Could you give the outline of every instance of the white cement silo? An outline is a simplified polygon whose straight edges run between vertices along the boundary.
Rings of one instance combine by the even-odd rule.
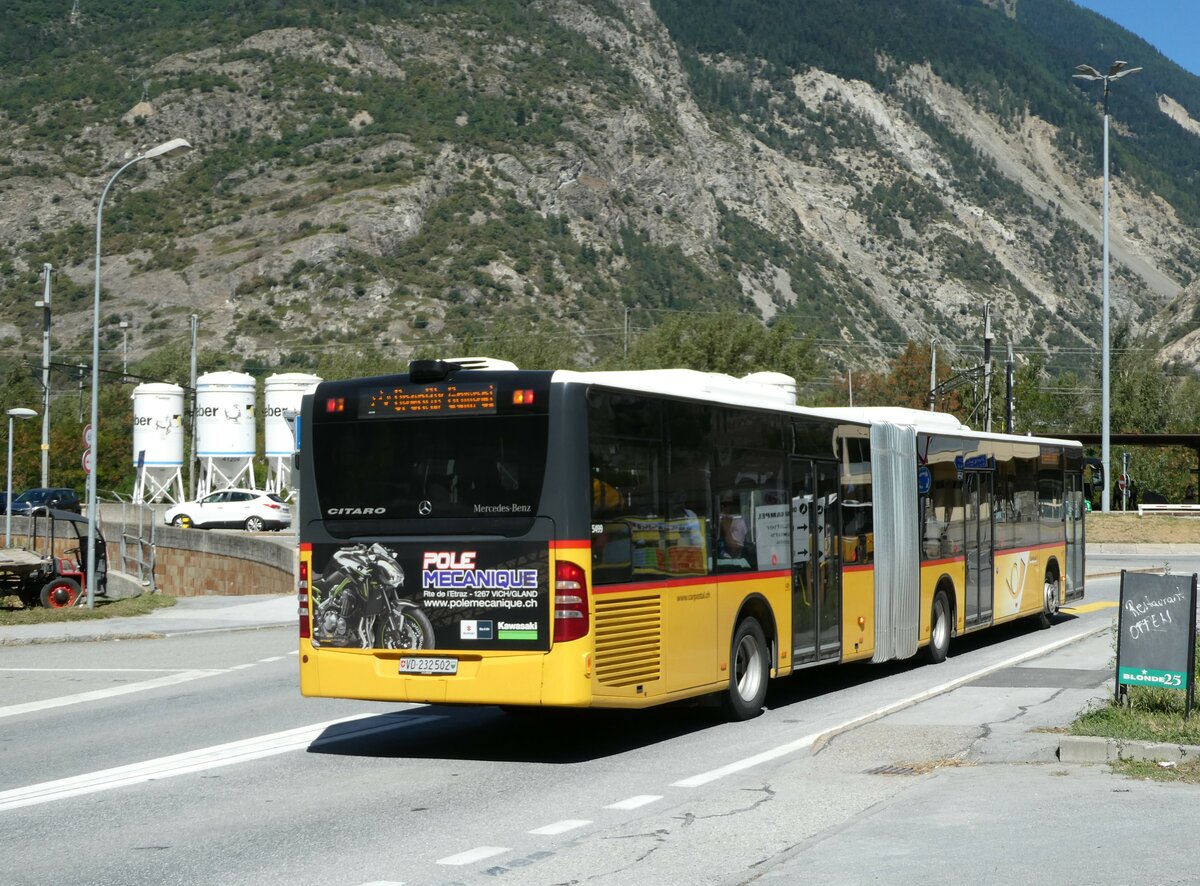
[[[251,375],[226,371],[204,374],[197,379],[195,424],[196,452],[200,465],[196,496],[200,497],[213,491],[229,488],[256,488],[253,461],[257,448],[255,406],[256,382]]]
[[[144,383],[133,389],[133,448],[132,459],[136,472],[133,501],[138,503],[166,501],[177,503],[184,499],[181,471],[184,461],[184,389],[177,385],[164,383]]]
[[[265,489],[291,498],[291,470],[294,447],[294,434],[285,417],[290,412],[298,415],[304,394],[311,392],[322,380],[319,376],[301,373],[274,374],[266,379],[264,385],[264,430],[265,452],[268,463],[268,474]]]

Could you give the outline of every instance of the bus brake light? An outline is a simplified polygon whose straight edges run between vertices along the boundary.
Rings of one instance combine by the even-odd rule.
[[[534,401],[534,391],[530,389],[513,390],[513,399],[512,401],[514,405],[532,405]]]
[[[558,560],[556,566],[555,603],[553,641],[557,643],[577,639],[586,635],[589,629],[589,611],[587,597],[586,575],[582,567],[570,561]]]
[[[344,412],[345,408],[345,399],[340,397],[336,398],[331,397],[326,399],[326,413],[337,413]]]
[[[298,592],[299,635],[301,639],[309,639],[311,635],[311,627],[309,611],[309,567],[307,561],[303,560],[299,563]]]

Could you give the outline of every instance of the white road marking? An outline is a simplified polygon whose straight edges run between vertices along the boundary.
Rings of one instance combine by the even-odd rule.
[[[88,702],[185,683],[194,680],[221,674],[227,672],[222,670],[188,670],[149,680],[32,702],[0,707],[0,718],[7,717]]]
[[[185,673],[193,669],[175,668],[91,668],[0,668],[0,672],[36,672],[59,673]]]
[[[275,656],[256,663],[246,663],[223,669],[120,668],[0,668],[0,673],[158,673],[166,676],[150,680],[10,706],[0,707],[0,718],[99,700],[112,697],[174,685],[205,677],[251,668],[257,664],[282,660],[287,656]]]
[[[285,659],[285,656],[274,656],[265,658],[259,660],[259,663],[269,663]],[[366,886],[371,886],[371,884],[366,884]]]
[[[503,847],[483,846],[441,859],[435,863],[443,865],[460,866],[471,864],[478,861],[511,851],[511,849]]]
[[[814,733],[809,735],[753,756],[739,760],[713,770],[672,783],[672,787],[697,787],[729,775],[804,749],[811,746],[822,733]]]
[[[662,795],[637,795],[609,805],[604,808],[618,810],[633,810],[657,801],[662,799]]]
[[[371,882],[360,884],[360,886],[405,886],[404,882],[400,881],[371,881]]]
[[[549,836],[561,834],[593,823],[589,820],[564,820],[526,832],[535,835],[545,835]]]
[[[1109,630],[1108,626],[1077,633],[965,675],[862,715],[820,732],[811,734],[760,753],[673,783],[671,787],[698,787],[727,776],[810,747],[820,739],[836,735],[950,691],[988,674],[1045,655],[1097,632]]]
[[[0,812],[53,801],[250,761],[354,737],[359,737],[414,724],[415,720],[406,721],[370,712],[210,747],[0,792]],[[331,727],[368,718],[386,721],[341,731],[323,740],[321,735]],[[430,718],[424,716],[419,722],[428,722]]]

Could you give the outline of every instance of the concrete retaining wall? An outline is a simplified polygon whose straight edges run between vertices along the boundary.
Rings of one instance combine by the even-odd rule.
[[[154,524],[154,582],[157,592],[175,596],[295,594],[294,569],[296,554],[296,538],[294,534],[269,532],[265,533],[180,529]],[[115,514],[105,514],[103,522],[104,533],[109,542],[110,580],[123,568],[134,571],[134,567],[120,563],[119,544],[123,524]],[[130,523],[127,535],[148,537],[151,528],[144,522],[140,527]]]
[[[155,541],[155,582],[160,592],[175,596],[271,594],[294,594],[295,535],[255,534],[157,527]]]

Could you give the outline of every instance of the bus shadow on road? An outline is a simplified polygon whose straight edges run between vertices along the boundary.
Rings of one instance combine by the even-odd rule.
[[[716,704],[699,702],[669,704],[645,710],[579,710],[540,708],[502,710],[495,707],[457,707],[436,705],[391,713],[329,727],[308,748],[309,753],[362,757],[574,764],[606,758],[724,725]]]
[[[716,702],[709,697],[638,710],[469,707],[431,705],[398,710],[330,726],[307,748],[311,754],[388,759],[425,759],[556,764],[575,764],[604,759],[697,733],[717,729],[754,729],[754,722],[726,723]],[[924,668],[922,652],[912,658],[880,664],[861,663],[823,665],[802,670],[788,678],[772,682],[766,701],[767,710],[786,715],[788,706]],[[1032,620],[1023,620],[953,639],[949,659],[1039,632]],[[1060,626],[1076,617],[1059,614]]]

